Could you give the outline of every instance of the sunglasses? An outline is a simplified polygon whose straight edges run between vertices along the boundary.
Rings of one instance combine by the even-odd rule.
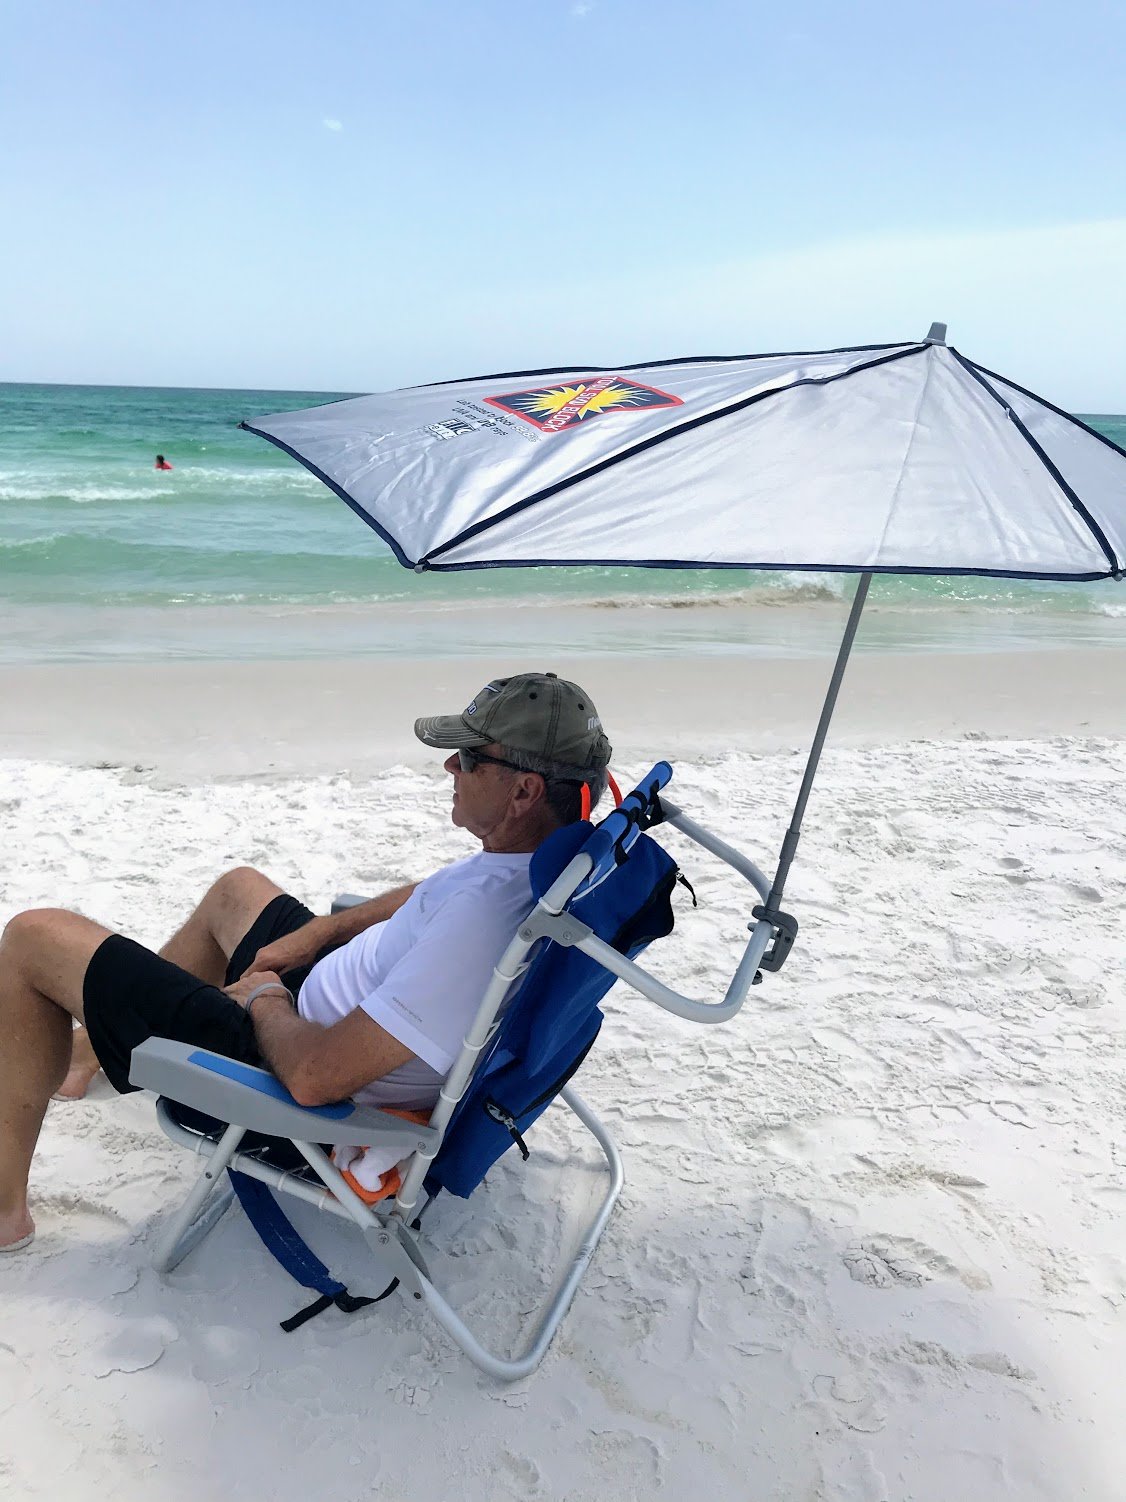
[[[456,753],[459,761],[460,771],[464,774],[472,773],[480,764],[485,763],[501,766],[514,770],[523,770],[510,761],[495,757],[476,750],[459,748]]]
[[[473,773],[480,764],[487,763],[518,771],[526,770],[509,761],[472,749],[459,748],[456,753],[458,758],[460,770],[463,774]],[[555,782],[563,782],[578,786],[586,785],[583,778],[555,778]]]

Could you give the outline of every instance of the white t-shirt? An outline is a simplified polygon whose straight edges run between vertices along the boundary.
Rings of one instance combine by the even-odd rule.
[[[298,1009],[303,1018],[329,1026],[359,1007],[418,1057],[355,1092],[354,1099],[363,1104],[421,1109],[431,1106],[461,1047],[496,964],[532,904],[529,876],[530,853],[496,854],[483,851],[448,866],[422,882],[390,920],[372,926],[316,963],[299,992]]]

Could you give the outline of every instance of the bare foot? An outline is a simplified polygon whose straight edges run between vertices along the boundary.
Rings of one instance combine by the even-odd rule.
[[[14,1251],[25,1245],[29,1244],[34,1234],[34,1223],[25,1203],[19,1210],[7,1215],[0,1214],[0,1254],[9,1251]]]
[[[100,1069],[100,1064],[89,1041],[89,1036],[85,1028],[77,1027],[73,1031],[71,1062],[67,1075],[56,1093],[57,1097],[65,1099],[78,1099],[84,1097],[91,1082]]]

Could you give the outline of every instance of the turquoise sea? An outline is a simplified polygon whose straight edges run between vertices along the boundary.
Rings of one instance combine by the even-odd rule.
[[[516,607],[552,605],[574,622],[577,650],[757,650],[827,651],[836,637],[842,600],[853,584],[839,576],[594,569],[498,570],[420,577],[396,565],[385,545],[316,480],[272,446],[236,428],[240,418],[332,399],[341,393],[0,385],[0,662],[97,658],[300,656],[372,652],[456,653],[513,636],[526,643],[536,611],[512,615]],[[1126,588],[1108,584],[1071,586],[988,580],[878,579],[860,646],[932,649],[1126,640]],[[1126,416],[1090,415],[1086,421],[1126,445]],[[153,470],[158,451],[174,465],[170,473]],[[553,614],[544,643],[558,639],[559,621]]]

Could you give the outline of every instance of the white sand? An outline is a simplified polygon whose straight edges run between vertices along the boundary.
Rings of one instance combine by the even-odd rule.
[[[479,659],[377,658],[343,661],[178,662],[0,667],[0,755],[90,765],[108,761],[181,781],[222,776],[346,771],[365,775],[399,763],[422,766],[433,760],[411,734],[414,716],[459,708],[496,672],[549,666],[589,688],[610,727],[619,762],[637,765],[663,755],[689,757],[739,746],[759,749],[808,747],[830,675],[831,661],[821,658],[576,656],[522,653],[511,646],[505,654]],[[908,739],[973,735],[1040,736],[1066,733],[1126,737],[1126,640],[1116,649],[916,654],[857,654],[851,662],[833,725],[835,745],[868,745]]]
[[[335,1499],[644,1497],[912,1502],[1122,1498],[1126,1491],[1120,1384],[1126,1365],[1126,984],[1126,746],[1118,734],[1120,655],[937,667],[909,658],[857,662],[839,738],[825,755],[788,896],[803,928],[791,962],[725,1028],[692,1028],[619,989],[581,1085],[623,1146],[628,1186],[571,1312],[539,1373],[509,1389],[482,1379],[421,1314],[395,1298],[350,1321],[332,1312],[291,1337],[276,1327],[303,1299],[235,1213],[165,1282],[147,1263],[159,1219],[187,1188],[194,1164],[155,1131],[151,1101],[96,1089],[88,1102],[52,1105],[33,1181],[36,1245],[0,1264],[0,1492],[15,1499]],[[372,672],[371,695],[348,695],[345,672],[290,680],[325,711],[301,724],[285,686],[218,672],[228,734],[199,714],[202,668],[40,684],[34,704],[7,699],[0,754],[36,757],[0,764],[0,921],[26,905],[70,904],[156,944],[221,867],[249,860],[319,904],[340,886],[365,889],[424,872],[469,848],[448,822],[441,776],[412,751],[410,767],[385,765],[403,739],[347,740],[350,722],[399,724],[479,686],[472,663]],[[470,1203],[448,1200],[432,1210],[428,1253],[466,1315],[503,1343],[538,1290],[593,1181],[562,1158],[575,1137],[552,1114],[534,1135],[531,1164],[506,1161]],[[678,755],[676,800],[769,866],[802,767],[794,712],[755,740],[711,665],[652,668]],[[703,996],[726,984],[749,904],[725,871],[690,848],[682,856],[701,900],[651,958],[672,983]],[[659,732],[628,689],[614,727],[627,777]],[[355,1289],[365,1288],[361,1248],[307,1216],[299,1221]],[[584,665],[609,721],[611,663]],[[103,759],[146,765],[145,771],[53,764]],[[803,710],[825,668],[792,685]],[[248,738],[280,713],[285,740]],[[136,750],[111,712],[130,703]],[[314,775],[236,776],[275,764]],[[767,673],[765,692],[781,704],[787,686]]]

